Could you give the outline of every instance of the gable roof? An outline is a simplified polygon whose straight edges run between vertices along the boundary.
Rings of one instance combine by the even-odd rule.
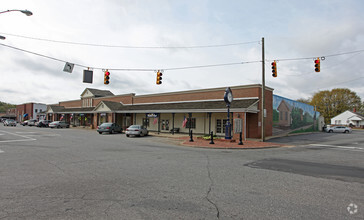
[[[53,105],[49,105],[48,107],[47,105],[47,110],[44,112],[59,112],[63,110],[64,109],[66,108],[63,106]]]
[[[110,96],[114,96],[114,94],[108,90],[102,90],[90,88],[87,88],[82,92],[81,97],[85,94],[86,91],[88,91],[95,97],[101,97]]]
[[[356,116],[360,118],[364,119],[364,115],[363,115],[359,113],[350,111],[351,110],[347,110],[331,118],[331,120],[335,120],[336,118],[341,116],[342,115],[346,113],[350,113],[350,116],[347,118],[351,118],[355,116]]]
[[[293,107],[284,100],[283,99],[277,108],[278,111],[281,111],[283,105],[285,105],[289,111],[292,111]]]
[[[116,111],[117,110],[122,109],[122,107],[123,105],[119,102],[106,101],[102,101],[98,103],[93,110],[94,111],[99,108],[99,106],[103,104],[112,111]]]

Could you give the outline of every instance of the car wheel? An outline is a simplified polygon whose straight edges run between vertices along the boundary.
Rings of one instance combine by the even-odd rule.
[[[333,131],[334,130],[329,130],[329,133],[332,133]]]
[[[344,133],[349,133],[349,131],[347,130],[345,130]]]
[[[60,124],[59,126],[58,124],[57,128],[61,128]]]
[[[102,134],[102,132],[97,132],[100,134]]]
[[[112,130],[111,129],[110,134],[113,134],[114,132],[114,130]]]
[[[129,137],[128,133],[126,136],[127,137]]]

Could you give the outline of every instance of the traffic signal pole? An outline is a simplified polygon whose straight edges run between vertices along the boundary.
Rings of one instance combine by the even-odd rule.
[[[265,97],[265,57],[264,40],[264,36],[262,39],[262,92],[261,113],[261,130],[261,141],[264,142],[265,140],[265,119],[264,115]]]

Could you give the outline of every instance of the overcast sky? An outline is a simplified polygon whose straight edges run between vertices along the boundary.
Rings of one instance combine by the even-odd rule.
[[[221,1],[193,0],[106,0],[102,1],[82,0],[1,0],[0,11],[12,9],[27,9],[33,12],[33,16],[27,16],[19,12],[0,13],[0,35],[7,38],[0,43],[65,61],[94,68],[93,84],[82,83],[82,77],[84,68],[76,65],[72,73],[63,72],[65,63],[24,52],[0,45],[0,101],[16,104],[35,102],[51,104],[61,101],[79,99],[85,87],[111,91],[115,94],[137,93],[136,95],[262,83],[262,51],[261,38],[265,37],[266,66],[266,85],[273,88],[275,94],[292,99],[307,98],[316,92],[336,88],[349,88],[364,99],[364,75],[361,67],[364,60],[364,52],[332,56],[328,55],[364,50],[364,0],[307,0],[303,1],[285,0],[278,1],[270,0],[251,1],[241,0]],[[152,71],[110,71],[110,85],[103,85],[103,71],[95,68],[124,69],[149,69]],[[244,64],[225,66],[172,70],[167,70],[173,68],[235,63],[241,62]],[[57,43],[53,41],[63,41],[102,45],[141,47],[137,48],[90,46],[73,44]],[[321,73],[315,73],[313,57],[326,57],[321,63]],[[161,85],[155,85],[156,73],[152,70],[165,69]],[[271,60],[277,60],[278,78],[271,77]],[[193,46],[222,45],[246,43],[223,47],[187,48]],[[309,58],[298,60],[283,60],[295,58]],[[28,38],[46,39],[50,41],[37,40]],[[164,47],[158,49],[144,47]]]

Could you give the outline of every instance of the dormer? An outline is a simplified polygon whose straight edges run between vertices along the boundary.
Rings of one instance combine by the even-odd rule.
[[[93,107],[93,99],[96,98],[101,97],[114,96],[114,94],[108,90],[101,90],[89,88],[87,88],[82,92],[81,97],[82,103],[82,107]]]

